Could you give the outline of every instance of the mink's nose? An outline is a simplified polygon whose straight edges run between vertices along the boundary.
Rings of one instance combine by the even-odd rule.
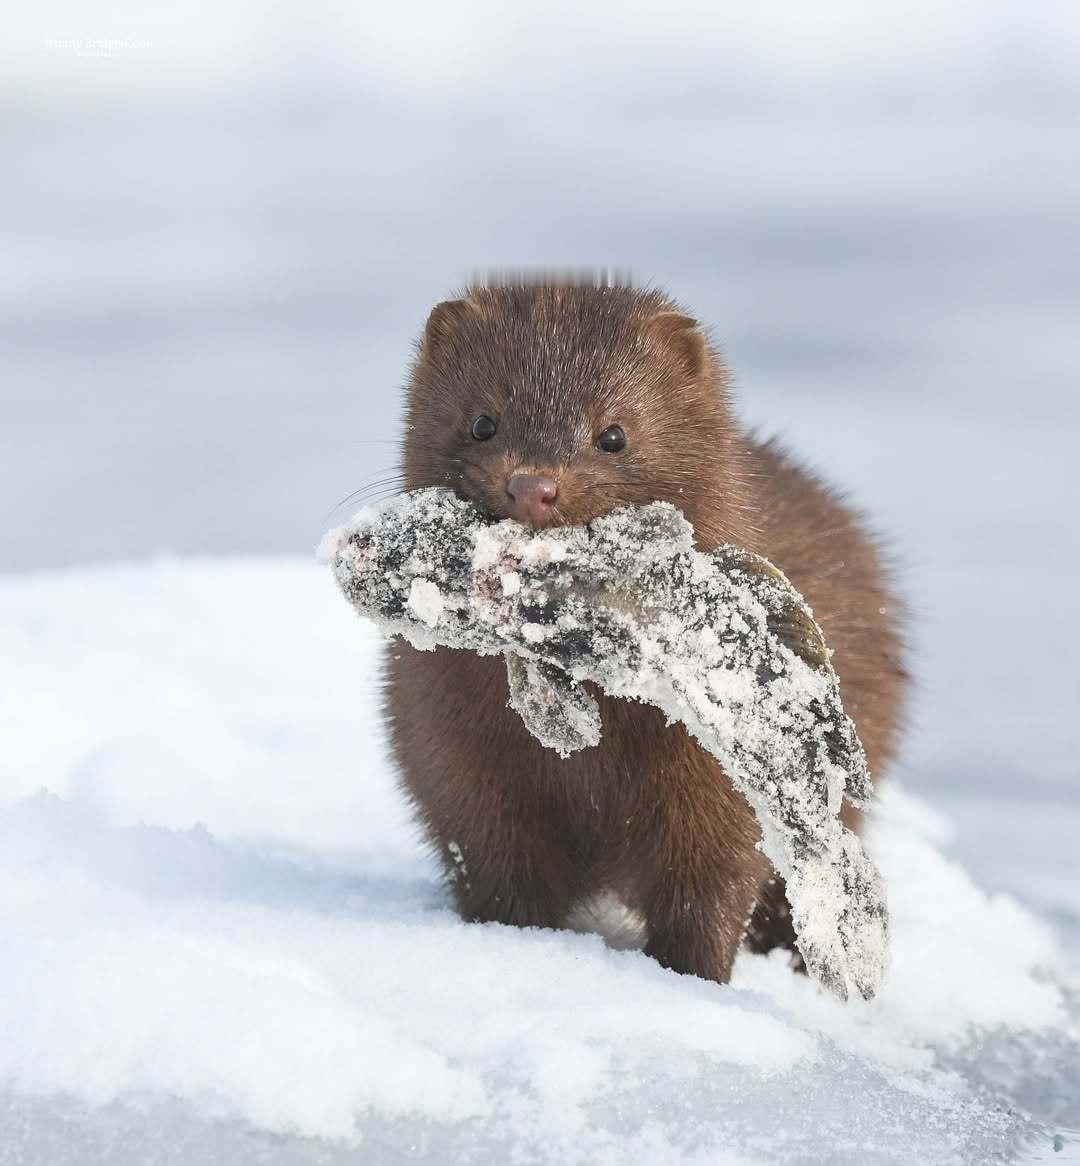
[[[516,473],[507,478],[506,489],[511,501],[510,509],[512,517],[521,522],[530,524],[538,527],[550,524],[554,516],[554,504],[558,494],[558,485],[554,479],[547,475]]]

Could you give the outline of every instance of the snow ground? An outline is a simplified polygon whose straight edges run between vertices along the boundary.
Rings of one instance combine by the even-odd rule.
[[[885,788],[870,840],[891,889],[895,960],[884,994],[872,1005],[841,1005],[790,973],[780,958],[742,957],[731,988],[670,975],[638,953],[610,951],[597,937],[458,922],[393,788],[375,709],[375,638],[345,607],[325,570],[300,560],[178,560],[27,575],[0,580],[3,758],[0,762],[0,1033],[0,1162],[812,1162],[991,1162],[1049,1149],[1054,1133],[1071,1142],[1080,1094],[1080,978],[1059,933],[1009,895],[985,893],[951,857],[948,824],[896,782]]]

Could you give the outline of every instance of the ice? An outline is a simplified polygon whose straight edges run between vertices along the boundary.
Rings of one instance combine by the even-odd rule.
[[[856,838],[838,819],[843,795],[862,806],[871,790],[865,755],[843,707],[827,647],[807,605],[779,570],[760,556],[726,545],[707,555],[694,550],[693,529],[675,507],[662,503],[617,509],[587,525],[535,532],[513,521],[494,523],[449,490],[428,488],[366,511],[324,540],[333,573],[350,604],[385,630],[427,650],[438,645],[506,656],[511,705],[537,739],[562,755],[596,744],[602,736],[598,706],[581,684],[589,680],[614,696],[656,704],[674,721],[681,721],[718,760],[755,811],[762,828],[762,847],[786,882],[799,949],[811,974],[841,997],[871,997],[881,984],[888,958],[887,908],[881,879]]]
[[[776,958],[740,955],[730,987],[672,975],[636,951],[613,951],[593,935],[462,924],[414,832],[387,765],[377,704],[376,639],[342,602],[322,568],[290,560],[171,561],[0,580],[0,670],[4,747],[0,762],[0,1162],[125,1166],[145,1163],[634,1162],[991,1162],[1069,1131],[1029,1122],[1015,1099],[1054,1098],[1062,1122],[1075,1113],[1077,1044],[1076,980],[1049,927],[1006,895],[988,895],[950,858],[947,823],[888,781],[872,812],[868,844],[890,888],[894,961],[877,999],[842,1005]]]

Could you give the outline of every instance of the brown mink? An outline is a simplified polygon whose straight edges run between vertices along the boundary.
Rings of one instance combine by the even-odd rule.
[[[806,597],[832,648],[844,701],[878,777],[894,749],[905,682],[898,630],[899,611],[877,549],[851,509],[771,442],[759,443],[745,433],[731,412],[725,368],[695,321],[661,292],[549,277],[478,286],[433,308],[410,377],[403,456],[406,489],[447,485],[493,514],[539,525],[586,522],[621,504],[668,500],[691,520],[702,551],[729,541],[771,558]],[[534,740],[509,706],[504,660],[442,648],[426,653],[395,642],[387,653],[385,704],[393,753],[404,787],[440,856],[465,919],[551,927],[575,926],[601,898],[614,898],[642,924],[645,951],[673,970],[726,982],[740,943],[759,951],[794,942],[782,883],[758,848],[758,822],[714,758],[656,709],[596,693],[605,726],[600,744],[563,759]],[[857,826],[857,812],[845,805],[844,820]]]

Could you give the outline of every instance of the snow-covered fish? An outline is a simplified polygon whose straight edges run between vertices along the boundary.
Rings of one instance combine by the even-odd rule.
[[[694,550],[692,527],[677,509],[666,503],[621,508],[582,527],[565,526],[538,532],[512,521],[494,521],[447,489],[428,489],[401,496],[329,534],[322,549],[344,594],[357,611],[418,648],[450,647],[506,656],[510,703],[538,741],[564,755],[600,742],[600,710],[585,685],[593,683],[612,696],[648,702],[681,723],[711,752],[752,807],[762,830],[762,848],[786,882],[797,943],[809,973],[840,997],[872,997],[882,982],[888,958],[888,919],[883,882],[857,837],[839,819],[842,798],[863,806],[872,794],[865,754],[840,701],[838,682],[822,635],[802,597],[772,563],[741,548],[726,545],[708,554]]]

